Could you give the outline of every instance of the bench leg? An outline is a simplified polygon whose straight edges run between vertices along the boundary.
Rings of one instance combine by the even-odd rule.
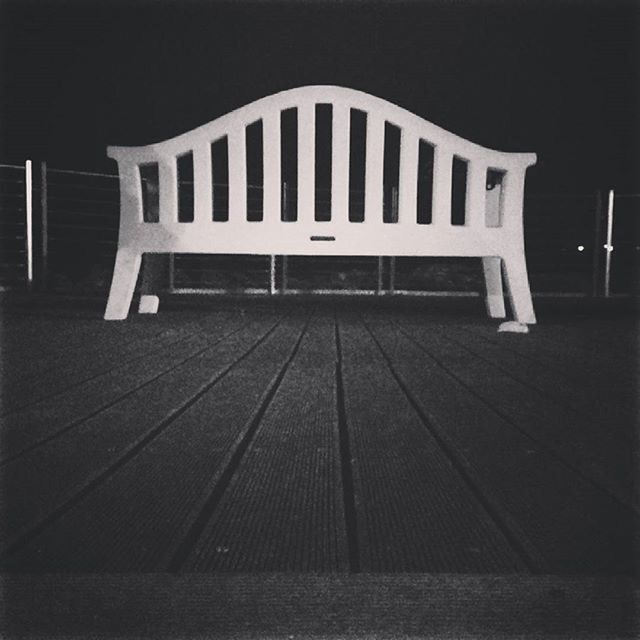
[[[169,254],[160,254],[146,253],[142,265],[142,280],[140,289],[141,293],[138,310],[139,313],[157,313],[159,303],[159,299],[156,293],[168,282],[169,260]]]
[[[522,324],[536,324],[536,319],[533,307],[526,265],[525,259],[523,254],[513,256],[505,257],[503,263],[507,289],[509,295],[514,316],[516,321]]]
[[[127,317],[139,273],[141,261],[141,255],[128,249],[124,248],[117,251],[113,277],[107,305],[104,317],[105,320],[121,320]]]
[[[488,314],[490,318],[504,318],[506,315],[503,292],[501,268],[501,258],[497,257],[483,257],[482,262],[484,274],[486,290],[486,296],[485,301]]]

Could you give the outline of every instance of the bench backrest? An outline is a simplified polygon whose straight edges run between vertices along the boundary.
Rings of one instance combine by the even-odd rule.
[[[525,171],[537,161],[534,153],[505,153],[488,149],[453,134],[389,102],[359,91],[333,86],[311,86],[285,91],[256,101],[193,130],[160,143],[137,147],[108,147],[108,155],[118,161],[121,183],[121,228],[120,243],[138,247],[140,251],[214,253],[406,255],[490,255],[496,247],[510,241],[516,249],[522,249],[522,211]],[[316,104],[331,104],[331,221],[315,220]],[[364,222],[349,222],[350,109],[366,112]],[[281,120],[283,110],[297,110],[297,222],[282,220],[282,175]],[[247,126],[262,121],[263,216],[260,222],[247,221]],[[386,122],[400,128],[399,172],[397,214],[392,221],[382,219]],[[228,144],[228,221],[213,221],[212,144],[226,136]],[[431,218],[428,224],[420,224],[417,216],[419,148],[421,139],[433,147]],[[193,178],[193,221],[178,221],[179,184],[177,171],[180,157],[192,154]],[[463,225],[452,224],[452,170],[455,157],[466,163],[465,215]],[[157,167],[159,198],[158,222],[146,222],[141,172]],[[496,186],[487,190],[488,177]]]

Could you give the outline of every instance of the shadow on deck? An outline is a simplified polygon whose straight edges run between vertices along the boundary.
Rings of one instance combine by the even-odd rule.
[[[367,630],[374,637],[408,637],[428,630],[435,637],[459,637],[470,630],[453,624],[458,605],[476,593],[475,628],[483,631],[498,623],[477,602],[493,607],[502,597],[511,617],[520,602],[537,603],[530,633],[564,633],[562,625],[581,620],[587,637],[604,625],[623,634],[632,627],[627,580],[632,576],[640,502],[634,485],[638,374],[636,317],[628,302],[606,307],[574,301],[538,302],[539,323],[529,335],[497,334],[497,322],[486,319],[480,299],[247,299],[169,300],[157,316],[132,316],[126,322],[102,322],[102,302],[4,295],[1,471],[4,485],[0,565],[16,609],[27,615],[25,592],[42,589],[72,603],[88,577],[110,593],[145,583],[150,591],[147,607],[174,616],[162,626],[136,627],[138,635],[178,624],[176,583],[200,593],[201,615],[207,594],[232,603],[216,628],[226,638],[246,613],[244,638],[306,631],[293,623],[291,598],[334,610],[332,621],[350,619],[351,627],[314,626],[313,633],[358,634],[364,614],[358,592],[398,623]],[[260,590],[278,612],[271,627],[241,607]],[[419,605],[426,597],[441,614],[426,621]],[[559,604],[548,594],[570,592],[579,599]],[[134,574],[125,585],[112,574]],[[594,610],[593,600],[603,593],[608,594]]]

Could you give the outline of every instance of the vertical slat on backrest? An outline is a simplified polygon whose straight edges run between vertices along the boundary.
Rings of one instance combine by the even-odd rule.
[[[441,226],[450,225],[451,221],[452,168],[453,160],[453,152],[447,148],[437,145],[434,150],[433,189],[432,224],[436,224]]]
[[[487,166],[475,159],[468,162],[468,168],[466,188],[466,196],[465,225],[476,228],[483,228],[485,225],[486,182],[487,174]]]
[[[366,154],[365,183],[365,222],[382,222],[384,162],[384,136],[385,120],[381,114],[369,111],[367,115]]]
[[[298,122],[298,138],[297,142],[298,162],[298,220],[313,221],[315,212],[315,103],[303,103],[298,106],[297,112]]]
[[[349,157],[350,151],[349,147],[350,133],[350,107],[345,104],[334,103],[332,114],[332,148],[331,193],[331,215],[333,221],[347,222],[349,213]]]
[[[264,183],[263,192],[264,220],[274,222],[280,220],[281,204],[281,129],[280,110],[270,112],[263,117],[263,171]]]
[[[178,215],[177,211],[178,205],[178,186],[177,165],[176,156],[162,158],[159,162],[159,220],[161,224],[171,224],[178,221]]]
[[[403,127],[401,131],[400,165],[399,168],[399,218],[398,222],[401,224],[412,224],[417,222],[417,196],[418,192],[417,185],[418,160],[419,148],[419,138],[411,129]]]
[[[212,221],[212,182],[211,159],[211,143],[205,142],[194,148],[193,152],[194,174],[194,222],[200,222]]]
[[[238,224],[246,221],[246,186],[247,182],[246,163],[246,138],[244,126],[236,126],[228,133],[228,156],[229,178],[229,222]]]

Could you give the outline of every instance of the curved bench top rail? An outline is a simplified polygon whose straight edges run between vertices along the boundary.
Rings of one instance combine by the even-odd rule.
[[[315,85],[287,90],[262,98],[228,113],[211,122],[164,141],[142,146],[110,146],[107,150],[108,156],[114,159],[142,164],[154,162],[161,158],[175,157],[187,153],[203,143],[211,143],[238,128],[245,127],[269,115],[305,104],[339,104],[369,113],[375,113],[381,118],[438,147],[443,148],[455,155],[471,162],[476,161],[495,169],[517,168],[523,170],[536,163],[536,153],[504,152],[484,147],[450,132],[388,101],[357,90],[332,85]]]

